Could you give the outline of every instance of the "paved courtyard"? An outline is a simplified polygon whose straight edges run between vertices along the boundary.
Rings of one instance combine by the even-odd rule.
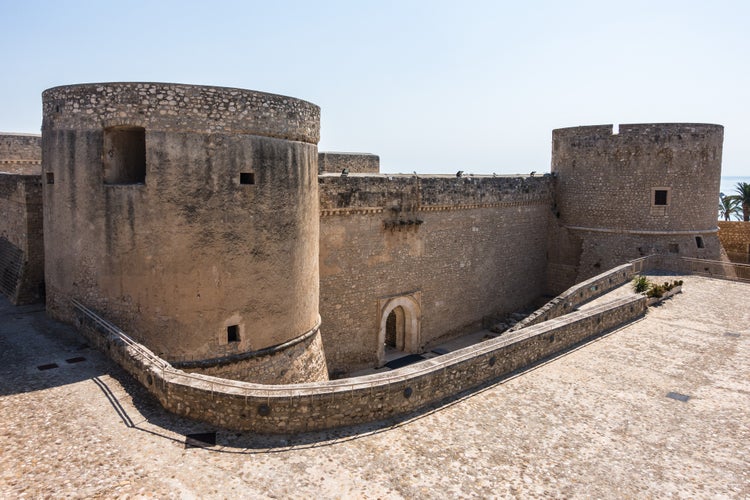
[[[461,497],[578,498],[750,498],[750,285],[686,276],[683,293],[650,310],[646,317],[563,355],[438,408],[396,422],[300,436],[262,437],[223,431],[165,413],[127,374],[87,345],[69,328],[46,319],[40,306],[14,307],[0,300],[0,498],[457,498]],[[185,447],[185,434],[216,432],[216,445],[203,448]]]

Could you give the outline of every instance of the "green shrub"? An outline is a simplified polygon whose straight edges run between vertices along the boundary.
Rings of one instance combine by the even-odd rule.
[[[664,292],[664,288],[662,285],[652,284],[650,288],[648,289],[647,296],[651,298],[660,298],[663,296]]]
[[[645,292],[649,289],[650,283],[645,276],[635,276],[633,280],[633,285],[636,293],[641,293]]]

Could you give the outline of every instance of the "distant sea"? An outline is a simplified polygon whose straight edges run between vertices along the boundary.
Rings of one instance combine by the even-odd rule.
[[[720,192],[726,195],[730,195],[735,194],[735,187],[739,182],[743,182],[750,183],[750,176],[722,176],[720,186]]]

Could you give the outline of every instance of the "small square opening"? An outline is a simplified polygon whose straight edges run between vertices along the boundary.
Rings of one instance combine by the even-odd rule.
[[[697,247],[697,248],[701,249],[704,248],[704,242],[702,236],[696,236],[695,239]]]
[[[49,184],[54,184],[54,173],[52,172],[47,172],[46,175],[46,183]]]
[[[671,243],[668,245],[668,249],[669,253],[679,254],[679,244],[675,243]]]
[[[240,341],[239,330],[239,326],[237,325],[231,325],[227,327],[227,341],[231,343],[232,342],[238,342]]]
[[[255,183],[255,179],[254,172],[244,172],[240,173],[240,184],[250,185],[254,185]]]
[[[668,205],[668,190],[663,190],[658,189],[654,191],[654,205],[660,206],[664,206]]]

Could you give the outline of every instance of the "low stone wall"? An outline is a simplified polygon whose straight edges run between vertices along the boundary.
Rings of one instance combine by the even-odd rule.
[[[718,221],[719,233],[719,239],[729,258],[732,262],[739,263],[750,264],[750,222],[738,221]]]
[[[136,377],[168,410],[187,417],[205,421],[225,428],[263,433],[293,433],[331,428],[381,420],[404,414],[444,400],[552,355],[643,315],[646,310],[646,297],[636,296],[623,298],[583,311],[575,311],[564,316],[401,369],[357,378],[314,383],[278,386],[254,384],[189,373],[175,369],[82,305],[76,302],[77,324],[90,342],[106,352],[119,364]]]
[[[637,272],[639,260],[617,267],[575,285],[565,291],[508,330],[508,332],[513,332],[566,314],[582,304],[599,296],[631,280]]]
[[[203,360],[192,362],[172,362],[173,367],[192,373],[197,373],[236,380],[275,385],[322,381],[328,380],[328,372],[319,325],[298,340],[294,340],[277,347],[215,360]]]

